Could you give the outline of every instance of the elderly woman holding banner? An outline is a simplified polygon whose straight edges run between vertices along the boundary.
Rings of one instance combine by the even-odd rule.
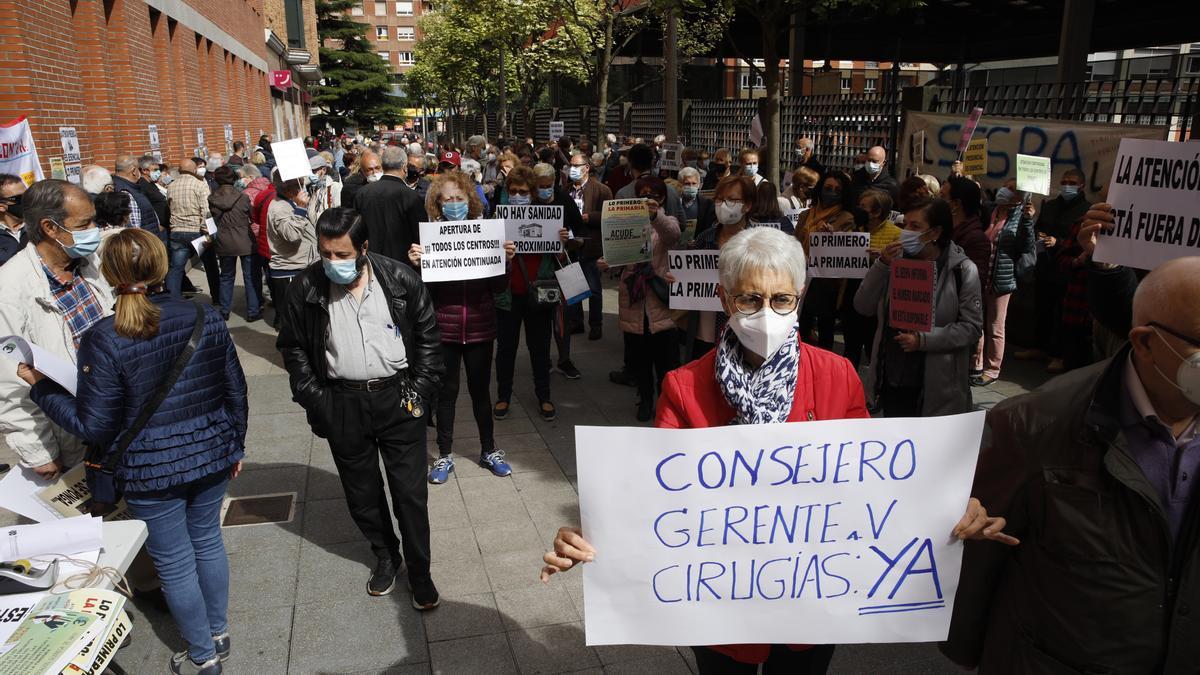
[[[722,247],[719,265],[719,295],[730,320],[718,339],[717,347],[701,358],[668,374],[658,403],[656,426],[663,428],[704,428],[736,424],[761,424],[868,417],[861,382],[846,358],[801,342],[797,327],[797,309],[805,286],[806,262],[802,246],[795,238],[772,228],[752,228],[736,234]],[[744,644],[693,648],[701,675],[756,672],[758,664],[766,664],[767,672],[824,673],[832,657],[834,646]],[[564,527],[558,531],[553,550],[544,556],[543,580],[598,555],[578,528]],[[970,500],[966,514],[955,529],[956,536],[1005,540],[1003,518],[990,518],[976,500]]]

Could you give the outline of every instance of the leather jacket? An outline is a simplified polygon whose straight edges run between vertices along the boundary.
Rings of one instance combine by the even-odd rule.
[[[276,347],[281,352],[289,377],[294,400],[304,408],[315,433],[323,438],[328,424],[332,422],[332,400],[327,380],[326,341],[329,329],[328,305],[330,294],[330,283],[323,270],[321,261],[316,261],[294,278],[283,306],[281,325]],[[431,297],[416,272],[404,263],[372,253],[367,253],[370,268],[385,294],[393,321],[400,328],[409,366],[404,372],[407,383],[423,398],[429,401],[437,390],[444,367],[440,344],[440,334]]]

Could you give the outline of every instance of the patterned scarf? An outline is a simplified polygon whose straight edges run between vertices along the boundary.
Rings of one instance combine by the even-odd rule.
[[[786,421],[793,406],[798,377],[799,355],[796,325],[792,329],[787,339],[777,352],[756,370],[749,370],[742,359],[742,348],[735,332],[728,325],[720,336],[714,372],[725,399],[736,412],[735,424],[749,424],[781,423]]]

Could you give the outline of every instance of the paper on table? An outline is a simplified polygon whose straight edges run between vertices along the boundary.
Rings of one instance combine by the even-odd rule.
[[[69,391],[72,395],[76,395],[77,379],[77,370],[74,364],[18,336],[9,336],[0,339],[0,353],[19,363],[24,363],[31,366],[47,377],[59,384]]]
[[[48,593],[42,592],[27,593],[6,595],[0,595],[0,644],[4,643],[20,624],[29,612]]]
[[[0,559],[9,560],[33,557],[48,554],[71,555],[99,550],[103,547],[102,519],[89,516],[80,516],[71,518],[61,519],[51,523],[41,523],[8,527],[0,529]]]
[[[281,179],[285,181],[313,175],[305,147],[302,139],[296,138],[272,143],[271,147]]]
[[[51,485],[54,481],[40,478],[32,469],[24,467],[14,467],[0,482],[0,507],[40,523],[57,521],[63,517],[36,496],[39,491]]]

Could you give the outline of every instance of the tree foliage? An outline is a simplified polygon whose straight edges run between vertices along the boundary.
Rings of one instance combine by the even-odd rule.
[[[392,93],[392,70],[390,65],[376,54],[366,36],[367,25],[354,19],[348,15],[351,8],[359,5],[358,0],[317,0],[316,7],[319,47],[319,61],[323,76],[322,83],[316,87],[313,99],[314,105],[324,108],[325,114],[315,116],[317,120],[327,122],[339,129],[351,123],[361,126],[371,126],[377,123],[391,124],[401,119],[403,112]]]

